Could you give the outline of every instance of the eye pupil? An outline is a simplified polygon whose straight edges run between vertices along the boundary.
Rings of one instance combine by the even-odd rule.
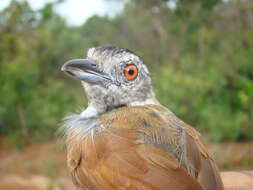
[[[134,70],[130,69],[128,72],[129,75],[133,75],[134,74]]]

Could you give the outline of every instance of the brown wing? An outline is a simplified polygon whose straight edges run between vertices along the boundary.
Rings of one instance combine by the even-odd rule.
[[[172,143],[180,144],[181,141],[183,141],[182,148],[181,149],[183,150],[180,156],[185,158],[183,159],[185,167],[191,175],[196,177],[204,189],[209,190],[222,190],[224,189],[223,185],[218,168],[210,156],[207,150],[200,140],[200,133],[190,126],[179,120],[174,114],[170,112],[165,108],[157,106],[151,106],[154,112],[160,115],[164,115],[164,117],[167,123],[167,130],[170,131],[176,127],[180,129],[182,128],[184,132],[181,132],[182,135],[178,134],[178,141]],[[167,135],[167,142],[171,137]],[[170,147],[174,147],[172,145],[167,143]],[[164,140],[163,143],[166,143]]]
[[[141,107],[122,108],[105,114],[98,119],[98,132],[92,132],[87,136],[76,141],[71,136],[68,145],[68,163],[75,183],[83,189],[96,190],[105,189],[154,190],[202,190],[202,186],[207,190],[212,186],[212,190],[221,190],[223,189],[217,169],[204,147],[199,140],[199,134],[192,128],[186,125],[175,117],[172,113],[161,107],[157,106],[145,106]]]
[[[197,173],[197,177],[199,181],[206,190],[220,190],[224,189],[223,185],[218,168],[212,159],[209,155],[206,149],[200,140],[200,135],[195,129],[188,125],[184,125],[184,128],[186,132],[186,140],[188,157],[187,158],[192,167]]]
[[[98,190],[109,190],[113,189],[122,190],[198,190],[203,190],[199,183],[191,176],[187,173],[185,169],[181,168],[178,162],[173,156],[154,147],[143,143],[137,139],[138,135],[133,129],[120,129],[110,128],[112,129],[94,135],[94,138],[89,137],[83,140],[81,150],[78,146],[70,148],[68,154],[68,161],[74,181],[81,189]],[[76,155],[78,151],[80,154]]]

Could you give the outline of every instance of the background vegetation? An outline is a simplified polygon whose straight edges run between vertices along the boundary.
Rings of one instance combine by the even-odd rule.
[[[34,12],[26,1],[20,2],[13,0],[9,6],[0,12],[0,135],[5,137],[6,144],[20,146],[32,142],[40,142],[53,138],[64,114],[82,108],[86,105],[85,97],[78,82],[63,75],[59,69],[64,62],[71,58],[83,57],[86,49],[93,46],[111,44],[131,49],[142,57],[152,73],[153,81],[158,99],[181,118],[194,126],[199,130],[209,135],[211,139],[216,141],[233,140],[253,140],[253,0],[232,0],[228,1],[216,0],[174,0],[175,8],[170,7],[171,0],[128,0],[123,11],[114,18],[94,16],[80,26],[70,26],[54,11],[54,7],[61,2],[48,3],[40,10]]]

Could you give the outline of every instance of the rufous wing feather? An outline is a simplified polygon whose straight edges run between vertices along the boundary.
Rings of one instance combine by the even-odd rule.
[[[93,137],[93,143],[91,137],[84,140],[83,144],[86,144],[84,151],[87,153],[82,155],[78,166],[72,170],[72,175],[79,187],[84,189],[86,188],[90,190],[105,190],[116,189],[123,190],[127,189],[140,190],[203,190],[200,184],[182,168],[175,158],[168,153],[162,151],[157,148],[150,145],[144,144],[134,139],[128,138],[132,132],[132,130],[124,130],[124,136],[120,136],[118,132],[119,128],[115,134],[113,130],[106,131]],[[70,161],[77,156],[72,153],[68,154]],[[88,148],[92,149],[97,148],[92,151],[87,151]],[[93,156],[93,161],[87,158]],[[97,152],[98,149],[103,152]]]
[[[223,189],[223,185],[218,168],[210,156],[207,150],[204,146],[200,140],[200,135],[195,129],[188,125],[184,125],[184,128],[186,133],[187,155],[188,162],[193,168],[196,173],[197,177],[199,181],[206,190],[221,190]]]
[[[88,134],[80,134],[81,137],[68,137],[72,140],[68,147],[68,164],[75,182],[81,189],[96,190],[109,190],[113,189],[122,190],[209,190],[222,190],[223,188],[217,168],[203,145],[199,139],[199,133],[194,129],[180,121],[170,112],[160,106],[151,105],[149,106],[144,106],[120,108],[102,115],[97,121],[96,126],[101,127]]]

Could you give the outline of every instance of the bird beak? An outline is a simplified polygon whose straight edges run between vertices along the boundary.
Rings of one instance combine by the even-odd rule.
[[[102,72],[98,69],[96,64],[92,61],[87,59],[73,59],[68,61],[61,67],[61,71],[63,71],[70,76],[89,83],[95,83],[95,84],[104,82],[108,81],[109,83],[111,80],[111,78],[109,76]]]

